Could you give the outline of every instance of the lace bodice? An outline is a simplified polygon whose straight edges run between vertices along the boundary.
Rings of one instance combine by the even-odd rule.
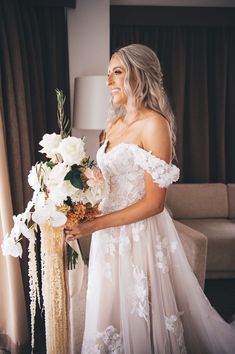
[[[152,177],[154,182],[158,183],[159,187],[164,188],[168,187],[170,184],[178,180],[179,176],[179,170],[174,164],[169,164],[136,145],[135,144],[125,143],[118,144],[105,154],[107,140],[100,148],[97,153],[97,161],[105,179],[106,187],[106,191],[105,196],[100,206],[101,210],[106,213],[124,208],[143,198],[145,192],[144,183],[144,174],[146,170]]]

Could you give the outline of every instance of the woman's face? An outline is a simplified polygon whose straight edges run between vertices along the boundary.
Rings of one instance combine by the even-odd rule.
[[[109,64],[108,73],[107,84],[110,90],[112,97],[112,102],[115,104],[120,104],[125,105],[127,102],[127,94],[125,93],[124,86],[124,81],[126,73],[126,70],[121,60],[118,56],[114,54],[111,59]]]

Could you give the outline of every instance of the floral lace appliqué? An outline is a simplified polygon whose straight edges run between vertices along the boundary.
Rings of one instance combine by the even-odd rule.
[[[138,242],[139,241],[141,236],[145,230],[145,223],[142,221],[134,223],[132,225],[133,240],[136,242]]]
[[[104,253],[112,256],[115,256],[116,252],[116,241],[114,237],[110,235],[108,235],[104,241]]]
[[[96,337],[93,341],[84,341],[82,352],[84,354],[122,354],[123,352],[123,342],[121,334],[119,334],[116,328],[111,325],[110,325],[102,332],[97,332]]]
[[[113,279],[113,273],[111,263],[107,262],[105,264],[104,262],[104,267],[103,272],[104,276],[107,280],[112,281]]]
[[[144,271],[138,268],[138,266],[134,265],[133,266],[133,273],[134,283],[132,303],[132,308],[131,312],[132,314],[136,314],[139,318],[144,318],[147,322],[149,314],[148,291],[148,284],[147,277],[144,272]]]
[[[131,249],[131,244],[128,233],[128,227],[126,225],[122,225],[120,229],[119,244],[119,254],[122,256],[127,256]]]
[[[163,160],[153,155],[152,155],[151,151],[148,152],[133,145],[132,149],[135,157],[135,162],[151,175],[155,183],[158,183],[159,187],[163,188],[167,188],[171,184],[179,179],[179,168],[171,163],[169,164]],[[136,150],[137,150],[138,148],[138,154]]]
[[[180,316],[184,315],[183,314],[183,312],[178,312],[178,314],[176,315],[165,316],[165,323],[167,330],[175,335],[177,339],[178,344],[180,349],[180,353],[182,354],[186,354],[187,353],[184,341],[184,334],[182,322],[181,323]]]
[[[117,329],[111,325],[106,328],[104,332],[100,333],[97,334],[98,344],[99,350],[100,348],[100,353],[106,353],[121,354],[123,351],[123,347],[122,338],[120,334],[118,333]]]
[[[163,238],[162,240],[159,234],[157,238],[156,249],[156,254],[155,252],[156,258],[156,265],[162,272],[163,273],[168,273],[169,271],[169,261],[168,263],[169,258],[169,254],[175,252],[178,246],[178,244],[176,241],[170,242],[169,242],[167,238]]]
[[[98,346],[98,345],[93,342],[84,342],[83,345],[82,350],[82,354],[101,354],[101,352]]]

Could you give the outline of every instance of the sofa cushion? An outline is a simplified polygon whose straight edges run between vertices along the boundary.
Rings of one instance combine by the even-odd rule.
[[[217,219],[183,219],[179,221],[201,232],[208,237],[207,269],[207,271],[219,271],[223,272],[225,271],[230,272],[235,271],[235,223],[227,219]]]
[[[227,185],[228,191],[228,201],[229,209],[228,214],[229,212],[229,218],[234,219],[235,217],[235,184],[229,184]]]
[[[224,218],[228,217],[228,205],[227,188],[225,184],[219,183],[206,183],[204,184],[178,184],[172,185],[168,188],[166,200],[166,204],[171,210],[175,219],[200,218]]]

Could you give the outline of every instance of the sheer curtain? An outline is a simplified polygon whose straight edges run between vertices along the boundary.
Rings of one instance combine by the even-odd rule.
[[[8,350],[12,354],[17,354],[22,352],[22,347],[28,338],[28,329],[26,311],[22,279],[21,274],[19,260],[11,257],[4,257],[0,251],[0,335],[0,349]],[[1,114],[0,112],[0,183],[0,243],[2,243],[4,235],[12,228],[12,206],[10,190],[5,146]]]

